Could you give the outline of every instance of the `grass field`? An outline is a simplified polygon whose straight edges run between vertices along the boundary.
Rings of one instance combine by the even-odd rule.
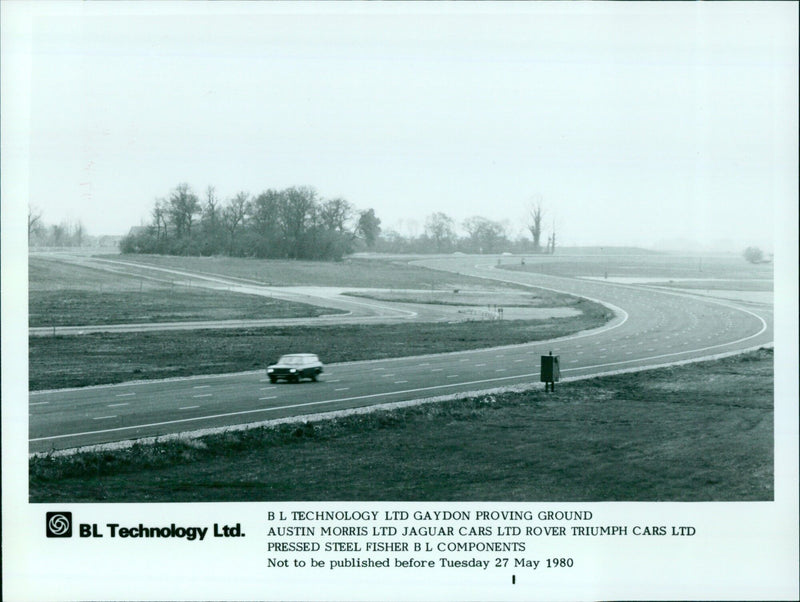
[[[313,317],[317,315],[339,313],[335,310],[259,296],[177,285],[167,280],[140,277],[31,256],[29,260],[29,327],[52,326],[93,325],[185,321]]]
[[[640,277],[670,279],[728,279],[742,281],[773,280],[773,264],[750,264],[740,257],[732,256],[712,256],[661,254],[636,255],[616,254],[613,248],[606,252],[585,256],[538,256],[526,257],[524,266],[519,259],[504,259],[502,268],[507,270],[535,272],[563,276],[594,277]]]
[[[302,351],[317,353],[325,363],[395,357],[471,349],[548,339],[603,325],[611,316],[611,312],[600,305],[579,299],[575,306],[583,312],[577,317],[526,321],[480,321],[453,323],[417,323],[333,326],[306,326],[195,330],[145,333],[95,333],[78,336],[29,337],[29,390],[36,390],[104,384],[136,380],[243,371],[265,367],[283,353]]]
[[[489,394],[310,423],[226,433],[192,441],[167,441],[123,451],[83,453],[65,457],[40,456],[30,459],[30,501],[35,502],[140,502],[316,500],[513,501],[728,501],[773,500],[773,363],[770,349],[716,361],[560,384],[554,394],[540,390]]]
[[[368,259],[360,258],[347,259],[341,262],[323,262],[216,257],[184,257],[141,255],[118,255],[106,257],[150,265],[253,281],[274,286],[321,286],[399,289],[443,289],[483,287],[495,289],[511,288],[507,285],[477,278],[431,270],[409,265],[407,260]]]
[[[378,291],[345,293],[351,296],[394,302],[438,305],[483,307],[497,305],[505,307],[558,307],[573,306],[579,302],[581,298],[557,293],[543,289],[538,289],[534,291],[479,291],[454,289],[445,291]]]

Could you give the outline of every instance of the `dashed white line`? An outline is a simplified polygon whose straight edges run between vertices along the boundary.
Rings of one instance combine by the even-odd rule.
[[[134,396],[137,394],[134,392],[130,392],[132,393],[117,394],[116,397],[125,397]]]
[[[107,407],[111,408],[116,407],[120,407],[130,405],[129,403],[119,403],[115,404],[108,404]]]
[[[188,406],[180,407],[177,409],[181,410],[185,410],[194,409],[201,407],[198,405],[192,405],[194,406]]]
[[[199,395],[194,395],[193,398],[201,398],[210,397],[213,395],[211,394],[201,394]]]
[[[278,397],[276,396],[270,396],[266,397],[262,397],[258,399],[260,400],[266,400],[275,399]]]
[[[33,402],[28,404],[32,406],[35,405],[42,405],[49,404],[49,402],[45,401],[43,402]]]
[[[196,389],[203,389],[208,388],[212,385],[197,385],[192,388]]]
[[[349,387],[344,387],[346,388],[339,388],[333,389],[338,392],[339,391],[345,391],[349,390]]]
[[[112,419],[118,417],[115,415],[111,415],[113,416],[105,416],[93,417],[93,420],[97,420]]]
[[[407,380],[401,380],[399,381],[394,381],[393,385],[394,384],[404,384],[408,382]]]

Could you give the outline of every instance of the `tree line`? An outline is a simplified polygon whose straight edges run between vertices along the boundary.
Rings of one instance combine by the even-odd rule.
[[[312,260],[338,260],[360,247],[373,248],[380,233],[380,222],[373,209],[359,210],[343,198],[323,199],[312,187],[292,187],[281,190],[269,189],[255,196],[243,191],[223,202],[219,199],[213,186],[209,186],[202,201],[187,184],[183,183],[172,190],[167,198],[158,199],[151,213],[152,221],[148,226],[134,229],[119,243],[122,253],[144,253],[182,255],[226,255],[240,257],[281,258]]]
[[[41,247],[82,247],[91,241],[85,228],[81,222],[63,221],[57,224],[47,224],[43,221],[42,212],[36,208],[28,207],[28,242],[30,246]]]
[[[431,213],[425,220],[423,231],[420,235],[403,235],[396,231],[388,230],[382,233],[375,246],[375,251],[397,253],[450,253],[457,252],[483,254],[492,254],[505,252],[526,253],[555,253],[556,239],[555,227],[547,237],[546,246],[542,246],[541,241],[544,234],[542,205],[537,203],[530,206],[529,220],[525,227],[531,234],[531,239],[520,237],[512,238],[506,222],[493,220],[480,216],[475,216],[465,219],[459,224],[450,216],[442,212]]]

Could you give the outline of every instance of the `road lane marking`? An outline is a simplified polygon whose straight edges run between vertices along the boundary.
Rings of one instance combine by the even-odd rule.
[[[337,388],[333,390],[337,392],[341,391],[345,391],[349,390],[349,387],[344,387],[346,388]]]
[[[193,398],[201,398],[210,397],[214,394],[209,394],[211,393],[207,394],[193,395]]]
[[[266,400],[275,399],[278,397],[276,396],[270,396],[266,397],[262,397],[258,399],[260,400]]]
[[[134,396],[137,394],[134,392],[130,392],[132,393],[117,394],[116,397],[123,397]]]
[[[35,405],[42,405],[49,404],[49,402],[45,401],[43,402],[32,402],[28,404],[32,406]]]
[[[394,381],[393,385],[394,384],[404,384],[408,382],[407,380],[401,380],[399,381]]]
[[[113,416],[107,416],[93,417],[93,420],[97,420],[112,419],[118,417],[115,415],[111,415]]]
[[[128,403],[118,403],[116,404],[110,404],[106,406],[110,408],[116,407],[119,407],[131,405]]]
[[[208,388],[212,385],[197,385],[192,387],[195,389],[203,389]]]
[[[201,407],[198,405],[192,405],[194,406],[188,406],[180,407],[177,409],[181,410],[185,410],[194,409]]]
[[[435,368],[430,371],[435,372],[440,372],[444,370],[440,368],[439,368]]]
[[[29,443],[74,437],[133,430],[143,428],[161,426],[219,418],[226,418],[255,413],[344,402],[406,394],[460,386],[478,385],[495,382],[524,378],[539,377],[539,372],[535,373],[486,379],[384,393],[378,393],[348,398],[318,401],[271,408],[248,410],[223,414],[203,416],[122,427],[33,438],[29,439]],[[750,315],[761,322],[761,329],[757,332],[736,340],[700,348],[662,354],[648,357],[591,365],[577,368],[565,369],[564,372],[582,370],[582,371],[643,362],[690,354],[694,354],[720,348],[734,346],[757,337],[768,329],[768,323],[756,313],[736,306],[734,309]],[[615,306],[624,316],[622,321],[610,328],[605,328],[600,332],[606,332],[612,328],[617,328],[628,320],[628,313]],[[598,335],[599,331],[573,337],[565,337],[566,340]],[[539,350],[533,349],[527,354],[536,354]],[[714,301],[715,304],[730,307],[723,303]],[[657,365],[651,365],[647,367],[657,367]],[[611,304],[602,303],[607,306]],[[36,394],[41,392],[31,392]]]
[[[262,391],[273,390],[277,388],[278,387],[272,386],[270,387],[261,387],[260,390]]]

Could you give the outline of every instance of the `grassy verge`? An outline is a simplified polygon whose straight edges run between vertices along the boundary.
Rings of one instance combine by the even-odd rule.
[[[344,313],[337,310],[270,298],[229,292],[177,287],[173,290],[166,289],[125,292],[100,292],[76,290],[65,290],[31,294],[29,302],[29,323],[31,327],[52,326],[93,325],[216,320],[261,319],[311,317],[327,314]]]
[[[345,294],[349,296],[392,302],[453,306],[469,306],[482,307],[491,306],[514,307],[570,307],[579,303],[581,298],[542,289],[523,291],[462,291],[458,289],[447,291],[388,291],[350,292]]]
[[[485,395],[309,423],[226,433],[192,441],[174,441],[135,446],[125,451],[84,453],[66,457],[37,457],[30,460],[30,498],[31,502],[262,501],[288,500],[617,501],[773,500],[773,352],[762,351],[705,363],[564,383],[552,394],[536,391]]]
[[[472,349],[553,338],[602,325],[612,316],[606,308],[588,301],[580,300],[574,305],[583,312],[578,317],[528,321],[479,321],[456,323],[415,323],[411,324],[292,327],[174,331],[146,333],[98,333],[75,336],[29,337],[29,389],[36,390],[114,383],[135,380],[242,371],[264,367],[285,352],[316,352],[325,363],[383,358]]]
[[[248,280],[275,286],[318,286],[413,289],[418,288],[439,289],[466,288],[470,287],[515,288],[508,285],[457,274],[450,274],[411,265],[404,259],[397,260],[349,258],[341,262],[329,262],[286,260],[266,260],[250,258],[161,256],[155,255],[110,255],[104,257],[160,267]]]

